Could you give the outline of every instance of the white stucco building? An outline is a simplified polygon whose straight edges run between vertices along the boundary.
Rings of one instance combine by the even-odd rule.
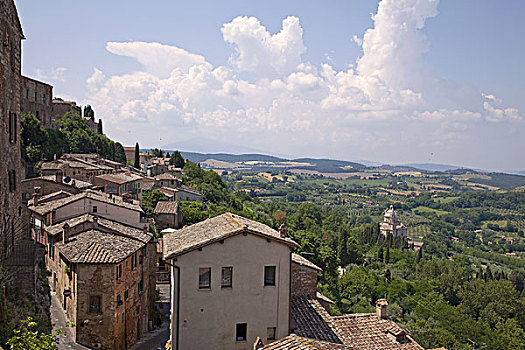
[[[292,247],[298,246],[295,242],[267,226],[230,213],[224,214],[164,235],[163,255],[165,259],[171,266],[171,340],[173,349],[195,350],[208,349],[252,349],[256,338],[260,337],[266,343],[289,335],[290,317],[290,283]]]
[[[384,212],[383,220],[380,224],[380,232],[386,237],[390,234],[394,237],[400,237],[407,238],[407,228],[403,224],[399,222],[399,218],[397,213],[394,209],[392,205]]]

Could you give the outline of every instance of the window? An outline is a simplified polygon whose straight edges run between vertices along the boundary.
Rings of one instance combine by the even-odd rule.
[[[211,268],[200,268],[199,271],[199,289],[207,289],[211,288]]]
[[[118,307],[123,304],[121,297],[121,296],[119,293],[117,296],[117,307]]]
[[[100,313],[101,311],[101,296],[99,295],[95,295],[97,296],[90,296],[89,299],[89,313]]]
[[[98,209],[97,206],[93,206],[92,211],[93,213],[97,213]]]
[[[227,288],[232,287],[232,272],[233,268],[231,267],[222,267],[221,287],[223,288]]]
[[[9,191],[11,192],[15,192],[16,190],[16,171],[14,170],[8,170],[8,175]]]
[[[264,286],[275,286],[275,277],[276,267],[274,266],[265,266],[264,271]]]
[[[136,268],[137,264],[137,252],[135,252],[132,256],[132,258],[131,269],[134,270]]]
[[[26,99],[29,99],[29,91],[26,87]]]
[[[267,330],[267,341],[274,340],[276,339],[276,327],[268,327]]]
[[[139,296],[140,296],[143,290],[143,279],[141,279],[138,284],[138,292]]]
[[[122,268],[121,264],[120,264],[116,266],[116,280],[119,280],[121,278],[122,274]]]
[[[247,337],[247,323],[240,323],[236,324],[236,340],[237,342],[242,341],[246,341]]]
[[[11,69],[14,70],[16,69],[16,52],[15,43],[13,39],[11,42]]]
[[[125,321],[125,312],[123,312],[122,315],[122,323],[126,322]]]
[[[35,96],[35,101],[37,101],[37,92],[36,90],[34,94]],[[38,112],[37,113],[38,115]]]
[[[14,113],[10,111],[8,113],[8,126],[9,142],[13,143],[14,141],[13,123],[13,119]]]
[[[124,295],[124,300],[127,301],[129,297],[129,293],[128,289],[126,289]]]

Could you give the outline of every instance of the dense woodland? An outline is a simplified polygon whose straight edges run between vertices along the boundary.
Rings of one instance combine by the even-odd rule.
[[[265,223],[276,229],[283,223],[287,224],[289,236],[301,245],[300,251],[311,253],[308,258],[322,268],[319,287],[323,293],[335,301],[334,314],[365,312],[373,312],[375,299],[386,297],[389,303],[389,315],[425,348],[444,346],[449,349],[471,349],[473,340],[478,348],[485,346],[489,349],[525,349],[525,259],[505,256],[503,252],[524,250],[521,239],[512,245],[497,241],[491,246],[482,243],[472,232],[486,221],[505,218],[509,223],[496,229],[522,237],[523,231],[514,226],[505,210],[512,209],[511,214],[520,216],[525,210],[525,198],[522,192],[465,191],[456,193],[447,201],[437,201],[427,192],[395,204],[402,216],[414,219],[414,210],[418,219],[431,228],[431,234],[424,236],[425,249],[417,251],[402,241],[379,235],[378,222],[388,201],[381,208],[357,212],[346,205],[322,205],[318,203],[296,201],[286,195],[273,198],[258,198],[253,192],[233,190],[240,174],[224,177],[213,171],[201,169],[198,164],[186,162],[183,182],[200,190],[205,198],[205,205],[186,202],[181,203],[185,224],[191,224],[228,211]],[[296,180],[291,191],[306,198],[308,193],[301,193],[301,182]],[[461,241],[456,243],[450,237],[458,237]],[[355,190],[366,192],[366,187]],[[154,198],[156,194],[146,194]],[[148,206],[154,206],[155,200]]]

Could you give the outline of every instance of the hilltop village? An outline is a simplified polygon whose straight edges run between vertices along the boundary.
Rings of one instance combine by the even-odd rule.
[[[380,350],[469,349],[471,344],[497,349],[521,349],[525,338],[523,312],[525,305],[525,274],[522,256],[523,230],[512,221],[523,219],[520,192],[500,192],[493,195],[452,196],[453,184],[444,189],[437,184],[416,186],[407,173],[396,175],[394,185],[382,182],[377,190],[359,186],[351,196],[344,181],[298,171],[243,173],[239,170],[186,160],[179,151],[145,150],[137,145],[126,147],[104,135],[101,118],[95,119],[95,108],[53,97],[53,85],[21,75],[21,41],[25,39],[14,0],[0,2],[3,44],[0,50],[1,83],[0,196],[0,344],[7,349],[207,349],[325,349]],[[490,215],[476,208],[489,201],[500,211]],[[459,207],[467,211],[460,220],[449,214]],[[364,171],[359,181],[374,181]],[[517,206],[510,214],[500,212],[511,205]],[[503,223],[497,221],[505,214],[513,215]],[[290,186],[290,194],[277,193]],[[479,184],[478,191],[491,190]]]

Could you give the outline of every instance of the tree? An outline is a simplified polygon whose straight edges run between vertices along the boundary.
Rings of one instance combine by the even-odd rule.
[[[171,155],[171,157],[169,162],[172,166],[173,165],[178,168],[184,168],[185,164],[185,160],[184,159],[179,151],[174,151]]]
[[[27,114],[23,113],[21,117],[21,129],[20,136],[22,157],[26,162],[35,163],[42,160],[44,150],[46,147],[48,139],[46,130],[42,126],[38,119],[31,113]]]
[[[387,264],[390,262],[390,248],[391,247],[387,246],[384,258],[384,263]]]
[[[416,258],[416,263],[418,263],[422,260],[423,256],[423,250],[421,247],[418,252],[418,254]]]
[[[147,217],[153,217],[155,213],[154,214],[154,210],[156,206],[159,201],[167,201],[168,197],[164,195],[164,193],[157,189],[153,190],[143,191],[142,202],[142,207]]]
[[[99,118],[97,126],[97,130],[98,134],[103,135],[103,129],[102,120],[100,119]]]
[[[140,151],[138,141],[135,146],[134,163],[134,167],[138,169],[140,168]]]
[[[378,255],[377,257],[380,262],[382,262],[384,258],[384,255],[383,248],[381,245],[378,250]]]
[[[11,350],[54,350],[58,349],[57,342],[58,344],[58,336],[66,334],[60,330],[55,331],[55,334],[48,334],[33,330],[37,327],[37,323],[33,321],[32,317],[27,317],[27,319],[21,321],[22,323],[21,329],[16,329],[13,331],[14,335],[7,342],[7,344]]]
[[[83,116],[86,118],[90,118],[93,122],[94,120],[94,115],[95,115],[93,110],[90,105],[86,105],[84,108],[83,112]]]
[[[164,151],[163,151],[160,149],[155,148],[151,150],[151,151],[153,155],[153,156],[161,158],[165,157],[164,156]]]

